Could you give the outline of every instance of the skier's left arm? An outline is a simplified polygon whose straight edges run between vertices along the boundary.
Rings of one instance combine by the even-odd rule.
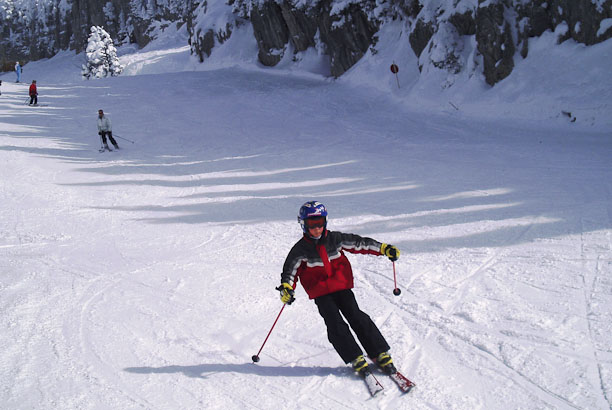
[[[342,249],[352,253],[370,254],[377,255],[385,255],[392,261],[398,260],[400,253],[398,248],[389,244],[379,242],[371,238],[359,236],[355,234],[337,233],[337,232],[333,234],[336,234],[340,235]]]

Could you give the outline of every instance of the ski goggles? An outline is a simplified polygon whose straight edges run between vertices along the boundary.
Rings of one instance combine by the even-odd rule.
[[[307,229],[311,229],[322,228],[325,226],[326,220],[325,222],[325,217],[318,217],[316,218],[309,218],[305,220],[305,225]]]

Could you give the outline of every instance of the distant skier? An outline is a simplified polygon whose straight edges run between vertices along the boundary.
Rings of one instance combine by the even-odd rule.
[[[15,69],[16,75],[17,77],[16,82],[19,83],[21,79],[21,74],[22,70],[21,66],[18,61],[17,61],[15,65]]]
[[[399,259],[400,251],[394,246],[378,242],[372,239],[356,235],[327,230],[327,210],[322,203],[315,201],[308,201],[299,209],[298,219],[303,231],[303,236],[291,249],[284,263],[279,289],[282,302],[290,304],[294,301],[294,283],[299,279],[308,295],[315,302],[327,328],[328,339],[345,363],[351,363],[353,369],[359,374],[365,377],[370,370],[361,350],[343,318],[343,315],[368,355],[387,373],[391,374],[396,370],[388,351],[390,347],[375,324],[367,314],[361,311],[351,290],[354,286],[352,268],[343,251],[362,254],[384,255],[393,261]]]
[[[107,143],[106,137],[108,137],[110,141],[116,149],[120,149],[116,141],[112,135],[112,127],[110,119],[104,113],[102,109],[99,109],[98,112],[97,127],[98,125],[98,133],[101,137],[104,148],[110,150]]]
[[[0,97],[1,95],[1,88],[2,82],[0,79]]]
[[[37,91],[36,80],[33,80],[29,88],[29,90],[30,100],[29,105],[37,105],[37,95],[38,95]]]

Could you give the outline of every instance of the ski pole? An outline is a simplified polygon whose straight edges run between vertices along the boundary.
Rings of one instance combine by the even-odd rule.
[[[395,296],[399,296],[401,294],[401,290],[397,287],[396,270],[395,265],[395,261],[392,261],[393,265],[394,284],[394,288],[393,293]]]
[[[284,303],[280,311],[266,337],[257,354],[252,356],[252,360],[254,363],[259,362],[260,359],[259,356],[271,333],[279,319],[284,309],[287,305],[285,304]]]
[[[118,134],[114,134],[115,137],[125,140],[132,143],[133,145],[134,143],[135,142],[130,140],[117,135]]]
[[[276,318],[264,341],[261,346],[257,354],[252,356],[252,359],[253,363],[259,362],[260,359],[259,356],[268,339],[280,317],[284,309],[287,305],[288,304],[284,303]],[[295,289],[297,284],[298,279],[297,275],[294,280],[293,287],[293,289]]]

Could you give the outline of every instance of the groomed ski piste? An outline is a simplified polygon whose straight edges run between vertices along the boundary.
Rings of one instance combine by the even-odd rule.
[[[415,59],[382,32],[377,55],[368,55],[339,81],[287,64],[268,70],[255,63],[254,41],[237,33],[231,43],[202,65],[190,57],[183,32],[171,33],[143,50],[120,48],[125,73],[118,77],[84,82],[78,77],[82,56],[64,52],[52,59],[24,65],[23,84],[37,79],[41,108],[26,107],[27,86],[14,83],[14,73],[3,73],[0,106],[0,404],[2,409],[609,409],[612,403],[612,81],[612,41],[587,48],[571,41],[558,45],[552,32],[531,41],[528,59],[518,59],[510,77],[490,89],[478,78],[456,77],[452,87],[440,87],[444,73],[424,73],[418,81]],[[295,303],[285,309],[255,364],[251,363],[282,306],[277,292],[282,262],[302,233],[295,217],[301,204],[312,199],[323,201],[330,213],[329,228],[371,237],[398,246],[402,253],[396,265],[400,296],[393,296],[393,265],[384,257],[349,255],[355,274],[357,300],[385,334],[397,367],[418,386],[404,396],[387,376],[376,374],[386,389],[373,398],[331,347],[316,307],[298,284]],[[120,151],[100,153],[95,114],[100,107],[112,119],[114,135],[135,141],[119,140]],[[388,67],[393,59],[399,64],[400,89]],[[575,123],[561,111],[571,112]]]

